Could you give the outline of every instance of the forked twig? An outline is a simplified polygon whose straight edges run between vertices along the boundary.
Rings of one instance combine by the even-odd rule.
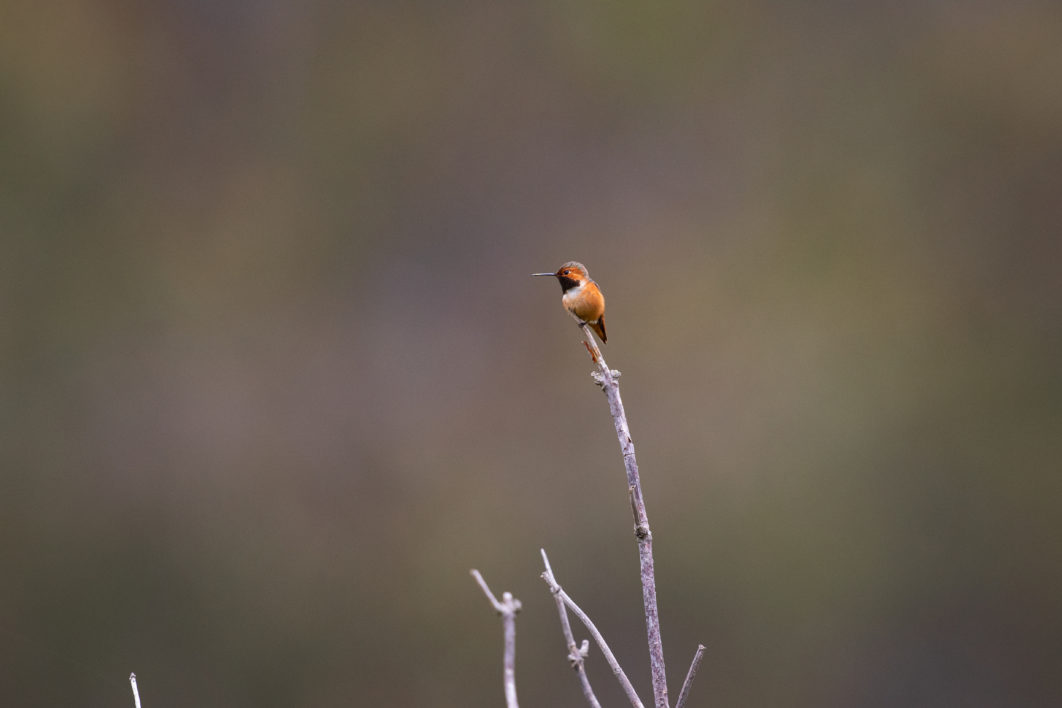
[[[504,638],[503,671],[503,682],[506,700],[508,708],[518,708],[515,678],[515,618],[521,607],[521,602],[513,597],[510,592],[503,592],[502,601],[498,601],[477,569],[471,569],[471,573],[498,614],[502,617]]]
[[[566,607],[581,621],[596,641],[611,669],[635,708],[644,708],[633,686],[601,634],[587,614],[572,600],[557,582],[554,576],[545,551],[542,548],[541,552],[546,570],[542,576],[553,594],[561,599]]]
[[[589,705],[593,708],[600,708],[600,704],[593,691],[585,670],[585,659],[588,654],[588,641],[584,639],[581,647],[576,645],[574,636],[570,624],[566,607],[564,600],[559,593],[553,593],[558,611],[561,626],[569,651],[568,657],[572,667],[577,673],[585,697]],[[552,570],[543,549],[542,554],[547,573],[553,578]]]

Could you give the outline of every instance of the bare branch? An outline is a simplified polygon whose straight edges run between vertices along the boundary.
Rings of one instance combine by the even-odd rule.
[[[141,703],[135,673],[130,673],[129,679],[134,697],[135,703],[135,708],[141,708]]]
[[[584,695],[589,705],[593,708],[600,708],[600,704],[596,698],[585,670],[585,659],[588,654],[588,641],[584,639],[581,647],[576,645],[563,598],[559,594],[553,593],[557,607],[561,626],[569,651],[568,657],[573,669],[577,672]],[[552,579],[552,569],[543,550],[543,559],[547,571]]]
[[[571,610],[584,625],[595,640],[632,704],[636,708],[644,708],[632,684],[620,666],[615,656],[590,618],[567,594],[556,581],[549,563],[546,553],[543,548],[541,552],[546,570],[542,576],[553,594],[561,599],[566,607]]]
[[[591,332],[589,327],[581,327],[586,338],[585,345],[599,371],[591,373],[593,378],[606,394],[625,465],[634,521],[634,528],[638,546],[644,610],[646,622],[655,708],[669,708],[665,668],[656,596],[654,563],[652,549],[652,537],[647,516],[633,442],[630,433],[617,381],[620,373],[609,368]]]
[[[704,654],[705,648],[704,644],[699,644],[693,658],[688,672],[679,694],[675,708],[684,708],[689,694],[690,689]]]
[[[503,684],[508,708],[518,708],[515,678],[515,618],[522,606],[520,601],[514,598],[510,592],[504,592],[500,603],[493,594],[478,570],[472,568],[471,573],[498,614],[502,617],[504,640],[503,669]]]

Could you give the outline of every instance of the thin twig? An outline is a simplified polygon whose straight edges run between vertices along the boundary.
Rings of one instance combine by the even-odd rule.
[[[675,708],[684,708],[689,694],[690,688],[694,680],[705,650],[704,644],[699,644],[692,660],[689,670],[682,686],[676,703]]]
[[[589,705],[595,708],[601,707],[593,691],[585,670],[585,659],[588,654],[588,642],[584,639],[582,647],[577,646],[570,624],[566,607],[563,599],[559,593],[553,593],[559,615],[562,632],[565,638],[569,652],[568,657],[572,667],[577,673],[585,697]],[[549,562],[543,549],[543,560],[548,574],[553,577]]]
[[[477,569],[471,569],[471,573],[498,614],[502,617],[504,640],[503,667],[503,682],[507,706],[509,708],[518,708],[515,678],[515,618],[522,606],[520,601],[514,598],[510,592],[504,592],[500,603],[496,598]]]
[[[625,465],[639,553],[643,601],[647,630],[655,708],[669,708],[665,668],[656,595],[652,539],[643,496],[633,442],[629,430],[617,380],[620,373],[609,368],[589,328],[583,326],[587,349],[599,371],[591,373],[593,378],[606,394]]]
[[[492,605],[499,614],[503,614],[505,612],[505,608],[496,598],[493,594],[478,570],[472,569],[470,572],[479,585],[486,596]]]
[[[135,703],[135,708],[141,708],[141,703],[135,673],[130,673],[129,679],[134,697]]]
[[[541,552],[546,570],[542,576],[553,594],[561,599],[564,603],[584,625],[598,644],[606,660],[635,708],[644,708],[633,686],[605,641],[603,637],[587,614],[572,600],[556,581],[549,563],[546,553],[543,548]]]

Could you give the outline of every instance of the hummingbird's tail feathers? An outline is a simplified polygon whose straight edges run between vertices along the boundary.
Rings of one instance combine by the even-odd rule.
[[[607,342],[607,337],[605,329],[604,319],[603,315],[595,322],[590,323],[591,326],[601,339],[603,344]]]

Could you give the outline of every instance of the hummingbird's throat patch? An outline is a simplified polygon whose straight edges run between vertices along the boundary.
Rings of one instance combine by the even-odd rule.
[[[557,276],[561,286],[562,292],[566,292],[573,288],[579,287],[580,283],[578,280],[569,277],[563,276]]]

